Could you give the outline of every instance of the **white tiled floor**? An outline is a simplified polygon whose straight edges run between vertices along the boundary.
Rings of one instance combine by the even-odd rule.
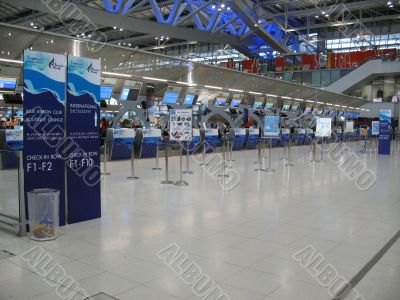
[[[187,285],[157,258],[156,253],[172,243],[177,243],[232,300],[262,299],[267,300],[320,300],[331,299],[326,288],[320,287],[316,281],[292,259],[292,254],[309,245],[313,246],[348,279],[357,272],[400,227],[400,200],[399,196],[400,168],[400,154],[384,157],[366,156],[367,166],[377,174],[377,182],[369,191],[360,191],[332,162],[313,164],[309,162],[309,146],[292,148],[295,166],[291,168],[284,167],[282,148],[273,150],[273,166],[278,172],[271,174],[254,172],[256,151],[234,152],[234,168],[241,174],[240,185],[232,191],[223,191],[218,184],[202,167],[191,161],[192,174],[184,177],[191,184],[187,187],[164,186],[159,183],[164,177],[164,171],[152,171],[154,159],[136,161],[136,175],[141,178],[134,182],[126,181],[130,168],[127,161],[113,162],[108,165],[113,175],[104,178],[102,184],[102,219],[67,226],[62,229],[63,233],[56,241],[38,243],[90,294],[104,292],[122,300],[199,299]],[[36,300],[57,299],[54,289],[30,270],[18,256],[0,261],[0,300]],[[366,299],[395,300],[399,293],[398,286],[400,259],[398,244],[382,260],[375,269],[376,274],[361,281],[359,289],[365,292]],[[0,247],[18,255],[38,244],[0,231]],[[179,160],[175,157],[170,159],[170,178],[177,181]],[[386,273],[391,281],[381,283]],[[373,298],[374,288],[381,293]]]

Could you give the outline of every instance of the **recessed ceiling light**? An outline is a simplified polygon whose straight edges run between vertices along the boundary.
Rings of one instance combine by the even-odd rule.
[[[113,29],[116,30],[117,28],[118,27],[114,26]]]

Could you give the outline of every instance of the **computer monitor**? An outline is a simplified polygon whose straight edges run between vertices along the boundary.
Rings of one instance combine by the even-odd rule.
[[[312,111],[312,107],[310,106],[306,106],[305,111],[304,109],[304,113],[311,113]]]
[[[14,78],[0,77],[0,94],[14,94],[17,84],[17,78]]]
[[[268,111],[272,111],[274,106],[274,103],[266,103],[264,107],[265,110]]]
[[[3,95],[4,101],[7,104],[22,104],[23,102],[21,93],[18,93],[14,94],[5,94]]]
[[[324,109],[323,111],[323,115],[328,116],[330,115],[330,110],[328,109]]]
[[[242,100],[232,99],[230,103],[230,107],[233,108],[240,107],[241,101]]]
[[[254,102],[252,108],[255,109],[262,109],[263,105],[263,103],[261,102]]]
[[[299,107],[298,105],[292,105],[290,109],[291,112],[297,112]]]
[[[124,87],[122,90],[120,97],[120,100],[124,101],[128,100],[129,101],[136,101],[139,95],[140,91],[139,89],[130,88]]]
[[[167,104],[165,105],[172,104],[176,104],[179,97],[179,92],[173,91],[166,91],[163,98],[163,104]]]
[[[194,105],[196,102],[197,98],[196,96],[198,95],[192,94],[187,94],[184,99],[183,104],[184,105]]]
[[[227,100],[222,98],[217,98],[216,100],[215,98],[214,104],[215,106],[224,107],[226,103]]]
[[[290,104],[285,104],[283,105],[281,110],[284,111],[289,111],[290,109]]]
[[[113,86],[111,85],[101,85],[100,90],[100,100],[109,100],[112,96],[113,90]]]

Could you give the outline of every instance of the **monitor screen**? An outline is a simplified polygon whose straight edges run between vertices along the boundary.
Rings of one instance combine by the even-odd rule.
[[[3,94],[14,94],[17,84],[17,78],[12,78],[0,77],[0,93]]]
[[[289,111],[290,109],[290,104],[284,104],[282,107],[282,111]]]
[[[125,101],[125,100],[132,101],[136,101],[139,95],[140,91],[139,89],[127,88],[123,88],[123,89],[120,96],[120,100]]]
[[[272,103],[266,103],[264,109],[267,111],[272,111],[273,109],[274,104]]]
[[[5,94],[3,95],[4,101],[5,103],[10,104],[23,104],[22,97],[21,93],[17,93],[15,94]]]
[[[304,111],[304,113],[311,113],[312,111],[312,107],[308,106],[307,106]]]
[[[251,107],[254,109],[261,109],[263,107],[263,103],[261,102],[254,102],[253,106]]]
[[[230,103],[230,107],[239,107],[241,103],[241,100],[232,99]]]
[[[112,96],[113,90],[113,86],[111,85],[102,85],[100,88],[100,100],[109,100]]]
[[[214,103],[215,107],[216,106],[222,107],[225,106],[226,102],[226,99],[218,98],[217,98]]]
[[[163,103],[164,104],[176,104],[179,96],[179,93],[174,91],[168,91],[164,94]]]
[[[195,95],[193,94],[187,94],[184,99],[183,104],[184,105],[193,105],[195,101]]]
[[[289,109],[293,112],[297,112],[299,106],[297,105],[292,105],[291,109]]]
[[[329,116],[330,114],[330,110],[328,109],[324,109],[323,112],[324,115]]]
[[[312,112],[315,114],[318,114],[319,109],[316,107],[314,107]]]

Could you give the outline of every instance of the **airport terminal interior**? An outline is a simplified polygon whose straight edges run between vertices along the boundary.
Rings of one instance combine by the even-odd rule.
[[[359,0],[0,0],[0,300],[396,300],[400,299],[400,31],[400,1]]]

